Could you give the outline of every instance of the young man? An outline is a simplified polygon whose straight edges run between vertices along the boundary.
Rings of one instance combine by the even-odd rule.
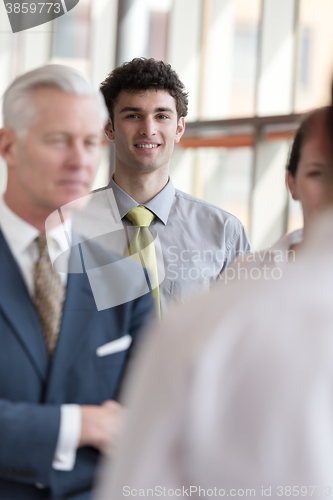
[[[34,500],[50,498],[88,500],[100,451],[115,443],[123,418],[123,409],[115,400],[126,362],[131,340],[135,341],[141,325],[152,305],[151,297],[146,295],[113,308],[99,311],[86,273],[79,270],[73,254],[66,260],[69,246],[61,223],[48,231],[46,245],[45,222],[53,212],[81,197],[89,194],[99,160],[101,137],[101,124],[108,117],[103,100],[86,79],[74,70],[62,66],[52,65],[37,69],[16,79],[5,93],[3,104],[4,128],[0,130],[0,153],[8,166],[8,182],[6,191],[0,201],[0,471],[0,498]],[[49,261],[60,257],[70,273],[60,278]],[[123,272],[122,278],[129,288],[134,284]],[[68,232],[70,221],[63,223]]]
[[[105,131],[108,138],[115,143],[115,171],[108,187],[112,189],[119,212],[114,215],[117,223],[122,222],[130,235],[117,250],[123,253],[132,239],[131,226],[143,225],[128,212],[142,205],[151,216],[147,223],[156,243],[159,242],[163,254],[165,279],[159,265],[159,300],[162,311],[166,309],[169,299],[183,301],[198,291],[208,289],[236,256],[251,250],[244,227],[237,218],[215,206],[175,189],[169,176],[169,166],[175,143],[179,142],[184,132],[188,101],[184,86],[170,65],[150,59],[137,58],[115,69],[101,85],[110,116]],[[105,195],[103,210],[107,210],[110,201]]]

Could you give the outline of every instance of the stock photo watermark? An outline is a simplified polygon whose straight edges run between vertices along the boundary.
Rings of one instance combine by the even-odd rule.
[[[45,24],[59,17],[64,15],[75,7],[79,2],[79,0],[58,0],[50,2],[27,1],[3,0],[13,33],[17,33],[41,25]]]
[[[153,228],[149,229],[150,237],[140,249],[133,245],[142,234],[142,228],[122,223],[113,190],[109,188],[105,191],[94,193],[69,203],[49,216],[46,222],[46,229],[62,225],[67,243],[68,249],[57,257],[52,264],[58,273],[87,273],[98,311],[128,302],[148,293],[161,285],[165,279],[169,281],[169,290],[171,294],[181,293],[182,299],[186,300],[197,293],[206,291],[215,283],[221,281],[228,283],[234,280],[278,280],[282,278],[284,263],[296,261],[296,254],[294,250],[270,249],[252,254],[244,254],[225,248],[214,251],[210,249],[198,248],[185,249],[181,246],[175,245],[163,246],[158,234]],[[102,223],[96,215],[106,193],[112,209]],[[76,236],[72,242],[64,222],[67,216],[71,218],[73,232]]]
[[[196,498],[200,497],[204,498],[229,497],[240,498],[245,497],[249,498],[258,497],[279,497],[283,498],[288,497],[311,497],[315,498],[322,497],[328,497],[332,495],[332,486],[296,486],[263,486],[255,488],[233,488],[227,489],[215,487],[209,488],[203,488],[199,486],[182,486],[178,488],[170,488],[163,486],[156,486],[153,488],[132,488],[129,486],[123,486],[123,497],[163,497],[168,498],[177,497],[185,498],[194,496]]]
[[[166,250],[165,254],[166,260],[166,277],[171,280],[194,281],[203,281],[219,275],[218,279],[227,283],[234,280],[251,280],[256,281],[260,279],[269,280],[278,280],[282,278],[283,272],[281,265],[288,262],[295,262],[296,258],[296,254],[294,250],[287,249],[282,251],[278,249],[273,251],[269,249],[261,252],[245,254],[238,253],[234,254],[222,249],[214,252],[211,250],[182,249],[180,252],[177,246],[169,246]],[[225,268],[226,263],[232,263],[230,267]]]

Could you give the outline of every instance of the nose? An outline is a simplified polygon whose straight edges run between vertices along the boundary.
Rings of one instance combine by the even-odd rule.
[[[140,131],[141,135],[148,138],[153,136],[156,135],[156,124],[152,116],[148,116],[142,121]]]
[[[87,165],[88,159],[88,155],[86,149],[82,143],[73,141],[69,150],[68,159],[68,166],[72,168],[73,169],[79,169]]]

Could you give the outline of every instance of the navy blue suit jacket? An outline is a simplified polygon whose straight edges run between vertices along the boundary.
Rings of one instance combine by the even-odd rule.
[[[0,455],[0,500],[33,500],[50,498],[55,499],[87,499],[94,479],[96,465],[99,455],[96,449],[88,447],[78,449],[74,471],[55,471],[52,466],[60,424],[60,405],[70,403],[98,405],[108,399],[115,399],[128,357],[129,349],[102,357],[95,355],[98,347],[127,334],[135,341],[145,319],[151,310],[153,302],[149,294],[110,309],[98,311],[86,273],[69,274],[61,328],[53,362],[49,363],[47,351],[38,317],[17,265],[3,236],[0,231]],[[48,489],[39,489],[35,483],[46,485]]]

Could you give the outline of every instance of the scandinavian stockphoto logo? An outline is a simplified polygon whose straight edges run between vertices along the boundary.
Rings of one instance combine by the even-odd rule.
[[[50,2],[26,1],[22,0],[18,1],[12,0],[3,0],[13,33],[15,33],[29,29],[49,22],[65,14],[74,8],[79,2],[79,0],[58,0]]]
[[[99,311],[123,304],[138,298],[160,285],[164,279],[165,273],[162,250],[159,238],[155,230],[151,229],[152,241],[144,248],[129,256],[128,248],[132,243],[138,228],[123,225],[112,189],[108,188],[73,201],[54,212],[47,219],[45,224],[47,239],[52,238],[51,232],[54,227],[62,227],[63,248],[68,248],[52,262],[54,269],[61,273],[78,274],[86,273],[92,290],[96,306]],[[156,267],[156,275],[150,267],[150,258],[153,252],[155,257]]]

